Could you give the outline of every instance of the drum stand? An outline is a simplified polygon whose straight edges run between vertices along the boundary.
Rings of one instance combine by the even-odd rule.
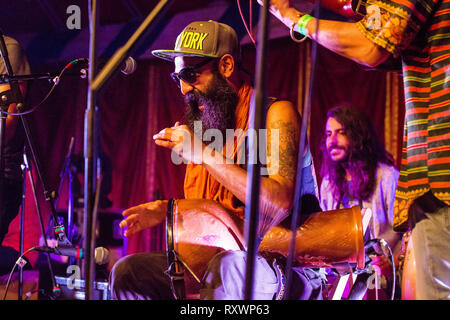
[[[357,276],[353,272],[353,268],[347,264],[347,270],[343,270],[346,274],[338,276],[329,292],[328,297],[329,300],[341,300],[345,289],[348,283],[349,288],[352,289],[355,284],[357,280]],[[363,234],[366,234],[372,220],[372,209],[366,208],[362,218]],[[378,285],[375,286],[378,288]]]

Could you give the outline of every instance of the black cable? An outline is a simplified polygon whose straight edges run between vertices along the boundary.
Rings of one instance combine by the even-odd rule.
[[[52,79],[53,83],[54,83],[52,87],[45,97],[36,105],[29,110],[22,112],[10,112],[4,111],[0,109],[0,113],[6,114],[7,115],[20,116],[32,113],[33,112],[45,102],[50,96],[56,87],[58,85],[61,78],[65,71],[71,67],[73,65],[79,62],[83,62],[86,61],[86,58],[80,58],[72,61],[67,64],[59,74],[59,75]]]
[[[16,261],[9,275],[9,276],[5,289],[4,295],[2,299],[2,300],[6,300],[7,294],[12,278],[13,275],[16,268],[19,264],[19,263],[23,261],[23,257],[28,253],[34,250],[35,250],[36,247],[32,247],[23,253]]]

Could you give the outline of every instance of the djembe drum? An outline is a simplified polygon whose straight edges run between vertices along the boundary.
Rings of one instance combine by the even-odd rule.
[[[223,210],[213,214],[196,208],[175,214],[174,222],[174,248],[187,269],[185,276],[186,298],[198,298],[200,286],[199,281],[206,270],[208,262],[218,253],[225,250],[243,250],[243,222],[228,215]],[[296,231],[296,248],[295,255],[297,263],[302,266],[325,267],[330,267],[335,264],[344,262],[355,263],[358,268],[364,268],[364,249],[361,212],[358,206],[352,208],[313,213]],[[274,252],[287,257],[292,232],[280,226],[276,226],[269,231],[263,239],[259,248],[260,252]]]
[[[343,209],[320,212],[312,214],[308,218],[296,231],[296,236],[295,259],[298,265],[312,267],[333,267],[334,265],[346,262],[351,263],[355,263],[358,268],[364,268],[365,259],[361,210],[356,206],[348,209]],[[292,235],[291,230],[284,228],[280,226],[276,226],[265,236],[259,248],[260,252],[274,252],[287,256]]]

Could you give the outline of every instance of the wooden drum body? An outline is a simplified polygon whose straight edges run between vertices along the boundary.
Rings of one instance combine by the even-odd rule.
[[[243,222],[229,214],[222,208],[218,210],[205,210],[193,208],[179,212],[174,216],[174,239],[176,251],[189,270],[185,270],[186,295],[188,299],[197,299],[200,287],[199,281],[206,270],[209,262],[217,253],[226,250],[244,250],[243,227]],[[331,267],[335,264],[344,262],[355,263],[358,268],[364,268],[364,250],[361,212],[358,206],[353,208],[313,213],[296,232],[296,260],[299,265],[315,267]],[[273,228],[263,239],[259,248],[259,252],[275,252],[287,257],[291,238],[291,231],[280,226]]]
[[[197,209],[191,209],[177,214],[174,227],[176,231],[174,235],[175,249],[183,261],[190,270],[185,270],[185,276],[186,294],[187,298],[199,298],[195,296],[199,292],[200,286],[198,282],[201,278],[206,270],[209,261],[218,253],[225,250],[242,250],[242,236],[237,225],[239,223],[228,215],[224,215],[222,209],[214,214]],[[192,276],[191,272],[196,275]]]
[[[296,230],[296,246],[295,253],[297,263],[302,266],[317,267],[332,267],[333,265],[345,262],[356,263],[358,268],[364,268],[365,257],[364,253],[363,232],[361,212],[360,207],[351,207],[353,208],[320,212],[310,215],[308,219]],[[259,248],[260,251],[275,252],[287,256],[292,235],[291,231],[282,227],[278,226],[272,229],[264,238]]]

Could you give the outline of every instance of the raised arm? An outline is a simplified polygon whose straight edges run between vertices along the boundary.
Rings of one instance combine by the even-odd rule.
[[[367,39],[358,29],[356,23],[352,23],[337,21],[318,19],[313,18],[307,22],[305,29],[307,36],[326,48],[338,54],[363,65],[374,67],[382,63],[389,57],[390,53]],[[303,13],[292,7],[289,0],[270,0],[270,12],[289,28],[294,24],[296,25]],[[257,1],[262,5],[262,0]]]

